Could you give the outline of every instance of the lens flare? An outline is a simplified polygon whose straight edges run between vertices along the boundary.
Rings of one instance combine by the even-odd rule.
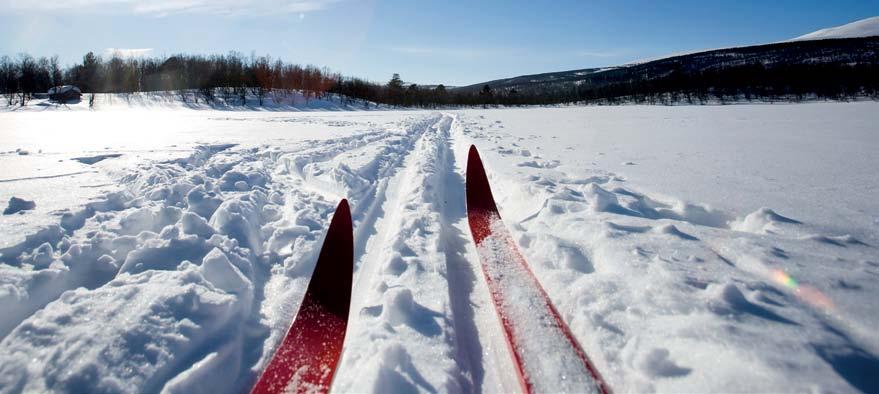
[[[781,285],[789,289],[799,298],[805,302],[813,306],[828,312],[832,311],[835,308],[832,302],[827,296],[817,289],[807,285],[800,285],[798,281],[782,270],[776,269],[771,272],[772,280]]]
[[[796,290],[799,286],[796,280],[783,271],[777,269],[772,271],[773,280],[780,284],[793,290]]]

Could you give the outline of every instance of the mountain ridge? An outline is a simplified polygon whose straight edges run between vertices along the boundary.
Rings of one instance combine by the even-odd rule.
[[[497,79],[454,88],[459,91],[472,91],[480,89],[487,85],[493,89],[512,90],[528,90],[538,84],[555,85],[567,83],[575,87],[586,83],[599,73],[667,61],[671,59],[682,59],[714,53],[718,54],[739,52],[762,48],[773,48],[777,45],[794,45],[812,41],[857,39],[879,36],[879,16],[863,19],[843,25],[821,29],[785,41],[770,43],[681,52],[653,59],[632,62],[615,66],[589,68],[521,75],[513,77]]]

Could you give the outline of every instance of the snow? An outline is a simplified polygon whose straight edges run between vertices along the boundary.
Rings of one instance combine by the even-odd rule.
[[[335,111],[384,109],[388,107],[370,102],[343,102],[336,96],[315,97],[311,95],[306,96],[303,92],[286,90],[267,90],[261,104],[258,97],[249,91],[245,95],[243,104],[239,95],[235,94],[227,96],[218,88],[211,102],[206,102],[201,94],[195,90],[189,90],[170,92],[142,92],[111,94],[84,94],[80,100],[63,103],[54,102],[47,98],[29,100],[27,106],[0,107],[0,112],[87,111],[97,110],[108,111],[150,110],[161,109],[186,109],[232,111],[250,110],[264,112],[290,112]],[[1,101],[6,104],[5,98]]]
[[[879,344],[873,330],[879,323],[879,206],[876,202],[879,105],[871,102],[784,105],[575,107],[444,111],[367,111],[338,107],[302,111],[302,103],[263,110],[130,101],[102,98],[103,107],[32,107],[0,113],[0,202],[15,197],[35,202],[34,209],[0,218],[0,392],[133,392],[246,392],[284,335],[302,300],[327,224],[340,197],[350,199],[355,235],[355,268],[350,323],[333,390],[343,392],[517,392],[518,380],[466,221],[463,172],[470,143],[479,147],[503,220],[536,277],[599,372],[616,392],[853,392],[878,390]],[[527,346],[543,357],[550,375],[564,368],[541,337]]]
[[[863,37],[879,36],[879,16],[874,16],[839,26],[821,29],[792,39],[790,41],[816,40],[827,39],[852,38]]]
[[[878,383],[865,372],[877,367],[877,340],[871,333],[876,324],[875,250],[879,225],[875,200],[877,158],[871,153],[878,143],[870,133],[875,103],[836,106],[825,104],[769,106],[699,107],[616,107],[543,110],[475,111],[462,132],[480,145],[501,212],[542,284],[612,388],[621,392],[738,391],[796,392],[817,389],[832,391],[873,391]],[[550,169],[514,166],[537,158],[559,160],[560,166]],[[531,158],[504,153],[511,147],[529,149]],[[506,128],[493,127],[478,116],[502,120]]]

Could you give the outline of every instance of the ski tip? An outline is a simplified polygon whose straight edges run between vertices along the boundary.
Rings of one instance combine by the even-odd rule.
[[[337,212],[341,211],[350,213],[350,208],[347,199],[343,198],[339,203],[336,209]]]
[[[475,145],[471,145],[469,149],[468,159],[467,164],[467,172],[468,178],[471,173],[480,172],[484,173],[484,169],[482,163],[479,153]]]
[[[475,145],[471,145],[467,162],[465,183],[466,193],[466,199],[468,212],[492,212],[499,215],[482,161]]]
[[[342,198],[338,205],[332,219],[330,227],[334,227],[334,224],[338,222],[342,226],[350,228],[352,221],[349,205],[347,199]]]

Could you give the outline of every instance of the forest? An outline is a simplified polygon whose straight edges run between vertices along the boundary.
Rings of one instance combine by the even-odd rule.
[[[54,86],[75,85],[85,94],[104,93],[169,92],[196,91],[196,95],[180,95],[209,103],[220,97],[227,103],[247,104],[247,96],[256,97],[259,106],[273,92],[301,92],[307,99],[332,96],[349,102],[378,103],[394,106],[430,108],[441,106],[466,106],[641,103],[650,104],[697,104],[740,101],[799,101],[809,99],[849,100],[855,98],[879,99],[879,37],[796,42],[709,51],[587,73],[551,73],[542,79],[517,78],[531,83],[505,83],[501,80],[457,88],[442,85],[426,86],[406,82],[396,73],[386,82],[377,82],[343,75],[321,67],[291,63],[267,56],[243,55],[239,53],[205,56],[184,54],[158,58],[126,58],[113,53],[107,60],[91,52],[84,55],[81,63],[61,67],[57,56],[36,58],[28,54],[0,58],[0,90],[8,106],[22,105]]]

